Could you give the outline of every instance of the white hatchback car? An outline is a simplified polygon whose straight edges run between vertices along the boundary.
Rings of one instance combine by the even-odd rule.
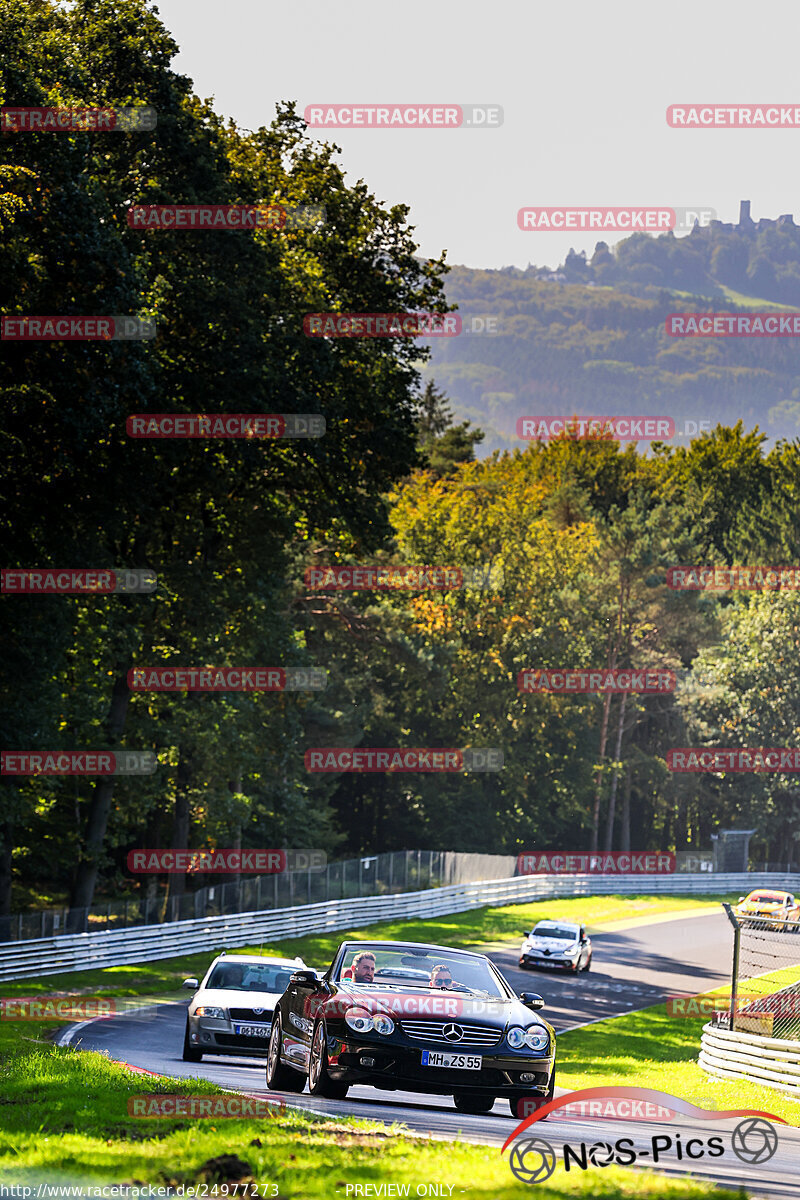
[[[204,1054],[250,1056],[267,1055],[274,1007],[289,984],[293,972],[307,967],[300,957],[293,959],[275,958],[256,955],[229,955],[224,951],[212,963],[201,983],[195,978],[184,979],[183,987],[194,992],[187,1015],[183,1052],[183,1061],[200,1062]]]
[[[519,968],[526,968],[536,966],[559,966],[576,973],[581,970],[588,971],[592,960],[592,945],[583,925],[570,921],[540,920],[525,938],[520,951]]]

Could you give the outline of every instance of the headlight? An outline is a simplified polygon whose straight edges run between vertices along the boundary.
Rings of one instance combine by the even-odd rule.
[[[509,1029],[506,1038],[509,1045],[514,1049],[521,1049],[526,1048],[539,1052],[546,1051],[549,1045],[549,1035],[541,1026],[535,1025],[527,1028],[513,1027]]]
[[[579,945],[574,945],[576,946],[565,949],[562,953],[566,956],[574,956],[578,954],[580,949]]]
[[[373,1017],[373,1026],[376,1032],[382,1035],[388,1036],[394,1032],[395,1026],[393,1020],[387,1015],[378,1013]]]
[[[524,1033],[524,1040],[526,1047],[534,1051],[543,1052],[547,1050],[549,1046],[549,1035],[546,1030],[539,1026],[530,1026]]]
[[[197,1017],[205,1017],[219,1019],[225,1019],[225,1010],[219,1007],[209,1006],[200,1006],[195,1011],[194,1015]]]
[[[355,1007],[347,1010],[345,1014],[345,1022],[351,1029],[358,1033],[363,1033],[371,1031],[374,1026],[374,1021],[372,1015],[365,1009]]]

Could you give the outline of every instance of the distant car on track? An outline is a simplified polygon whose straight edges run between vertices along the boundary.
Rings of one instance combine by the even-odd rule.
[[[519,967],[524,969],[536,966],[565,968],[573,973],[590,970],[592,958],[592,945],[583,925],[574,922],[555,920],[540,920],[524,939],[519,953]]]
[[[187,1015],[183,1051],[183,1061],[200,1062],[205,1054],[222,1055],[259,1056],[267,1053],[272,1024],[273,1010],[289,983],[292,972],[306,965],[301,958],[289,959],[247,955],[229,955],[224,952],[213,961],[201,983],[195,977],[184,980],[183,987],[194,992]]]
[[[734,911],[737,916],[777,918],[777,921],[765,922],[766,927],[773,929],[787,929],[787,922],[792,923],[800,922],[800,905],[792,893],[762,888],[754,890],[745,897],[740,897]],[[796,924],[795,929],[800,928]]]
[[[312,1095],[343,1099],[352,1085],[453,1096],[457,1110],[466,1113],[488,1113],[499,1096],[508,1099],[511,1114],[517,1118],[519,1100],[552,1098],[555,1080],[555,1031],[535,1013],[545,1002],[530,992],[519,997],[485,955],[427,944],[377,941],[342,943],[323,977],[308,969],[296,970],[274,1013],[266,1073],[269,1090],[303,1091],[307,1078]]]

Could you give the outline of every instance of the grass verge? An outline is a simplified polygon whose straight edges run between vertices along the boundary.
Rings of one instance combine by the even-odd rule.
[[[538,920],[550,916],[584,921],[591,932],[601,930],[604,924],[626,919],[687,913],[725,900],[738,899],[738,895],[684,896],[611,895],[577,897],[475,909],[466,912],[425,919],[378,923],[370,926],[303,936],[264,944],[264,953],[290,956],[300,955],[311,966],[327,968],[338,945],[344,940],[364,938],[417,941],[461,947],[487,946],[517,940]],[[145,995],[174,991],[185,976],[202,976],[215,956],[225,947],[222,943],[200,953],[151,962],[2,983],[0,990],[5,997],[66,993],[90,993],[107,996]],[[258,953],[260,946],[237,947],[239,952]]]
[[[208,1184],[210,1196],[214,1184],[255,1184],[263,1197],[352,1197],[354,1184],[394,1185],[394,1195],[406,1184],[412,1197],[421,1185],[441,1185],[432,1195],[507,1200],[530,1196],[529,1185],[516,1181],[498,1148],[453,1141],[444,1143],[404,1135],[399,1127],[387,1128],[355,1119],[327,1121],[294,1111],[268,1120],[136,1120],[127,1116],[127,1100],[138,1093],[218,1093],[212,1084],[152,1080],[111,1064],[101,1054],[37,1049],[2,1066],[4,1128],[0,1134],[0,1183],[20,1185],[47,1182],[77,1186],[147,1182],[164,1185]],[[552,1200],[583,1196],[611,1200],[712,1200],[731,1200],[744,1194],[689,1180],[675,1180],[613,1167],[566,1175],[560,1166],[547,1182],[537,1185],[537,1196]]]
[[[697,1064],[701,1030],[708,1017],[688,1018],[668,1015],[663,1004],[563,1033],[558,1038],[558,1086],[576,1090],[581,1088],[624,1085],[665,1090],[696,1105],[716,1109],[746,1107],[772,1112],[794,1125],[800,1125],[800,1103],[780,1091],[741,1080],[726,1080],[707,1075]]]

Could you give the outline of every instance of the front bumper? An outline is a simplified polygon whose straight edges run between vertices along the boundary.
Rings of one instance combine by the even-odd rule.
[[[456,1092],[477,1095],[513,1096],[523,1092],[535,1096],[547,1095],[555,1057],[554,1052],[546,1056],[527,1056],[503,1050],[428,1044],[409,1044],[393,1037],[371,1040],[347,1034],[339,1035],[327,1031],[328,1070],[332,1079],[352,1085],[359,1083],[386,1090],[405,1090],[438,1095],[452,1095]],[[480,1070],[456,1069],[422,1066],[422,1049],[435,1049],[481,1056],[483,1062]],[[520,1080],[521,1074],[532,1075],[534,1079]]]
[[[211,1018],[199,1018],[189,1015],[189,1038],[191,1046],[204,1053],[219,1055],[229,1054],[249,1057],[267,1055],[271,1028],[271,1018],[259,1023],[264,1025],[267,1031],[263,1037],[235,1033],[234,1026],[249,1023],[245,1021]]]
[[[570,958],[558,956],[550,956],[546,957],[532,952],[527,952],[520,955],[519,962],[520,966],[524,965],[537,966],[563,967],[570,968],[577,962],[580,956],[577,955]]]

